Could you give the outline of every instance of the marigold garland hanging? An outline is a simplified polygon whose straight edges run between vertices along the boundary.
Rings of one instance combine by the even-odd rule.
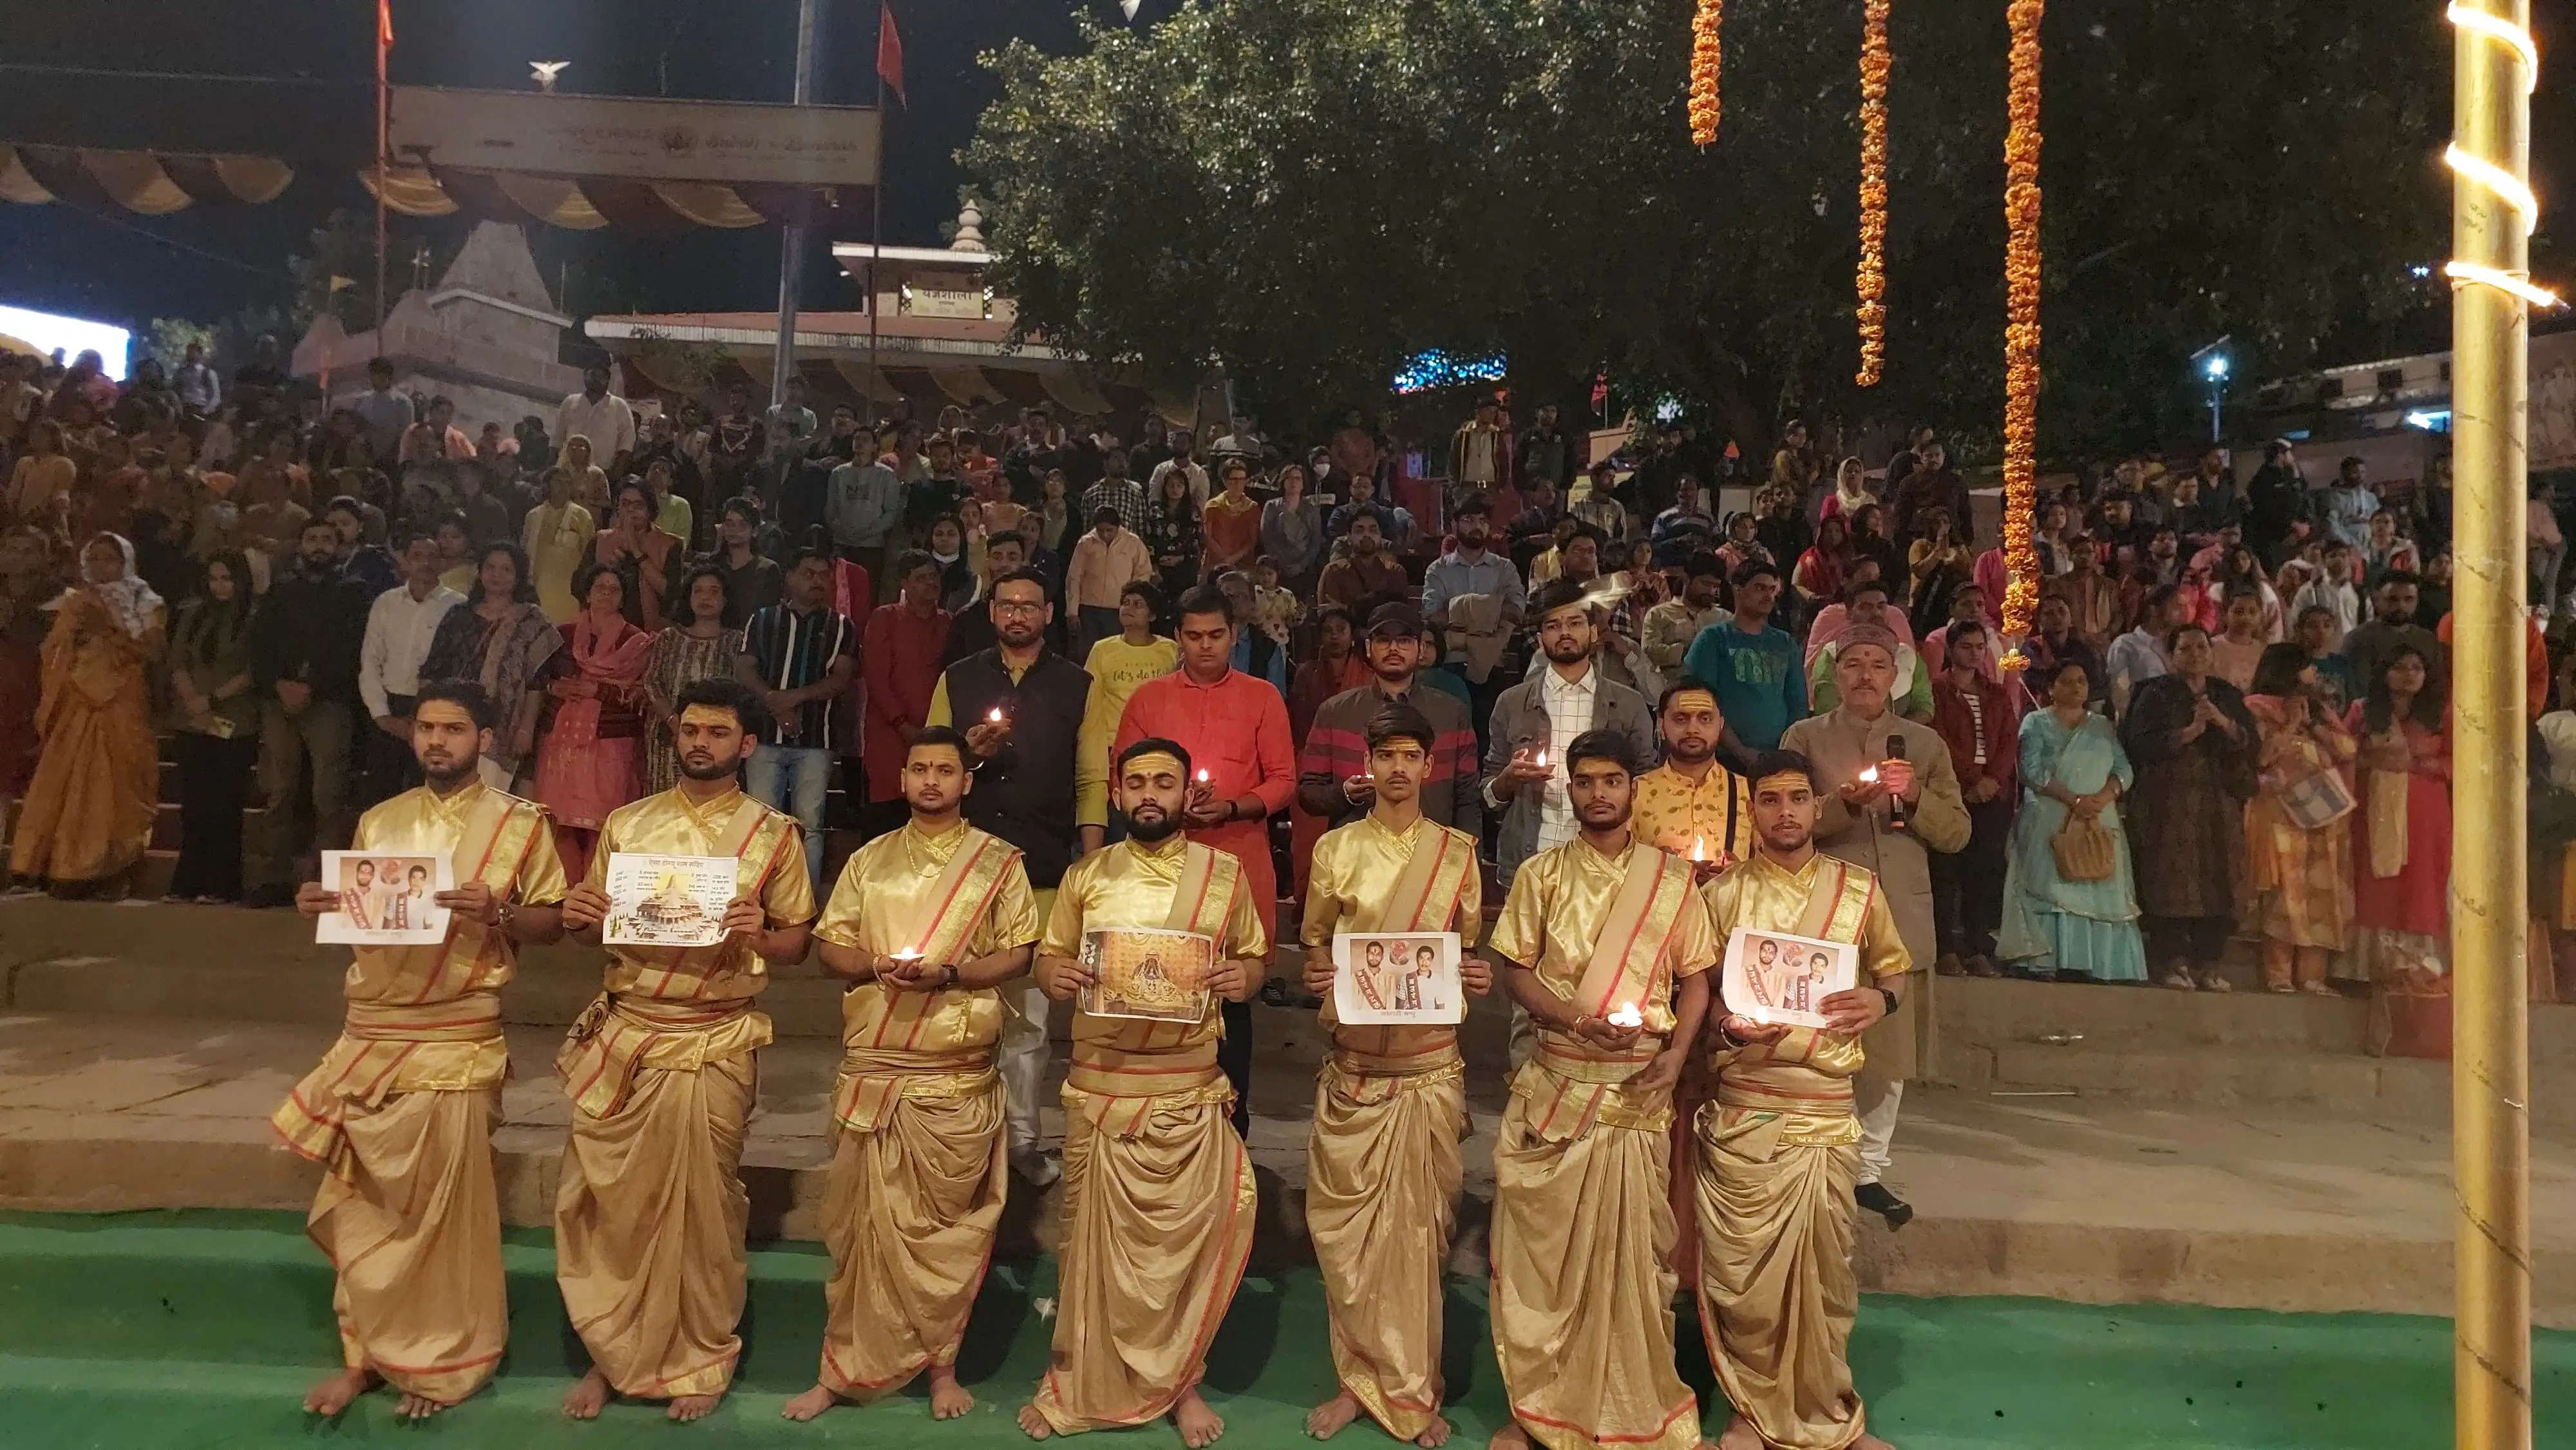
[[[1885,347],[1884,264],[1888,191],[1886,177],[1887,94],[1891,62],[1888,34],[1890,0],[1866,0],[1864,40],[1860,61],[1862,134],[1859,198],[1859,260],[1856,278],[1859,349],[1858,386],[1874,386],[1881,380]]]
[[[1722,53],[1720,36],[1723,6],[1722,0],[1699,0],[1693,24],[1693,45],[1688,107],[1691,135],[1695,144],[1705,148],[1716,140],[1720,113],[1719,89]]]
[[[2006,214],[2007,225],[2006,282],[2003,545],[2008,576],[2002,617],[2005,635],[2017,644],[2029,634],[2040,572],[2034,538],[2036,404],[2040,381],[2038,368],[2040,279],[2040,32],[2045,0],[2010,0]],[[2027,662],[2016,648],[2005,661],[2016,668]]]

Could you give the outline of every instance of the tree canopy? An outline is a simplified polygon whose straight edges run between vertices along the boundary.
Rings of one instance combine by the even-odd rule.
[[[1685,118],[1692,0],[1215,0],[1138,31],[1086,21],[1075,53],[1051,56],[1022,41],[984,57],[1004,85],[960,159],[985,197],[995,284],[1018,301],[1022,327],[1087,355],[1182,375],[1221,364],[1285,423],[1376,401],[1401,361],[1424,349],[1507,355],[1516,390],[1563,400],[1606,367],[1626,386],[1674,392],[1750,445],[1790,413],[1940,422],[1970,436],[1992,430],[2001,402],[2005,5],[1896,0],[1892,23],[1887,381],[1865,393],[1853,386],[1860,4],[1738,0],[1726,13],[1722,129],[1705,152],[1690,145]],[[2326,348],[2372,347],[2395,319],[2441,296],[2408,267],[2437,260],[2447,231],[2447,186],[2436,156],[2448,123],[2448,35],[2436,10],[2301,0],[2177,8],[2130,0],[2059,0],[2046,19],[2042,438],[2049,449],[2144,445],[2186,426],[2196,396],[2183,360],[2222,333],[2236,338],[2238,377],[2311,367]]]

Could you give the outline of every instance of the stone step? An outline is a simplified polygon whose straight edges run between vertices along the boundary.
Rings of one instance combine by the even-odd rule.
[[[1992,1049],[1990,1071],[1955,1071],[1950,1079],[1959,1086],[2005,1096],[2069,1092],[2081,1097],[2200,1109],[2305,1107],[2330,1110],[2341,1116],[2434,1125],[2448,1124],[2452,1106],[2450,1072],[2442,1062],[2311,1052],[2268,1054],[2218,1047],[2180,1047],[2168,1050],[2089,1049],[2084,1045],[2008,1044]],[[2533,1132],[2576,1129],[2576,1115],[2546,1101],[2534,1105]],[[1946,1059],[1954,1067],[1981,1049],[1968,1048]]]
[[[2372,1123],[2332,1114],[2173,1111],[2081,1099],[2000,1099],[1918,1086],[1907,1094],[1891,1181],[1916,1203],[1918,1218],[1899,1233],[1864,1214],[1857,1252],[1864,1287],[1907,1295],[2022,1294],[2097,1303],[2172,1302],[2286,1310],[2448,1313],[2452,1222],[2447,1135],[2431,1128]],[[20,1013],[0,1023],[0,1208],[95,1211],[204,1207],[301,1211],[320,1171],[272,1146],[265,1119],[333,1037],[330,1026]],[[761,1097],[743,1160],[755,1242],[813,1239],[822,1196],[836,1045],[789,1038],[762,1052]],[[1313,1073],[1265,1050],[1255,1061],[1251,1150],[1260,1187],[1256,1271],[1308,1262],[1302,1198]],[[497,1148],[503,1215],[514,1226],[547,1225],[568,1107],[549,1070],[556,1034],[516,1028]],[[2576,1150],[2544,1138],[2533,1145],[2534,1306],[2540,1323],[2576,1326]],[[1492,1149],[1504,1098],[1497,1077],[1470,1074],[1470,1135],[1452,1272],[1480,1274],[1492,1192]],[[997,1255],[1016,1262],[1046,1250],[1055,1234],[1057,1196],[1016,1182]],[[1050,1140],[1062,1129],[1051,1105],[1041,1127]]]

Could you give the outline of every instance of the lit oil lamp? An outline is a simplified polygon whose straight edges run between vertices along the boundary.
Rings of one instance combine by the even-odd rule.
[[[1613,1027],[1625,1029],[1641,1028],[1645,1022],[1637,1003],[1631,1001],[1624,1003],[1605,1018],[1606,1022]]]

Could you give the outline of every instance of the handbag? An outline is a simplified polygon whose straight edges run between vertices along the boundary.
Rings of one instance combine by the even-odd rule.
[[[2066,821],[2051,838],[2050,845],[2059,875],[2069,882],[2097,882],[2111,879],[2117,870],[2116,848],[2109,831],[2098,819],[2086,820],[2070,811]]]
[[[2350,814],[2358,807],[2354,797],[2339,771],[2329,768],[2318,771],[2282,788],[2279,794],[2280,805],[2288,822],[2302,831],[2318,831]]]
[[[2098,817],[2088,820],[2078,815],[2070,807],[2063,823],[2050,839],[2051,850],[2059,876],[2068,882],[2096,882],[2112,879],[2117,869],[2117,850],[2109,830]]]

